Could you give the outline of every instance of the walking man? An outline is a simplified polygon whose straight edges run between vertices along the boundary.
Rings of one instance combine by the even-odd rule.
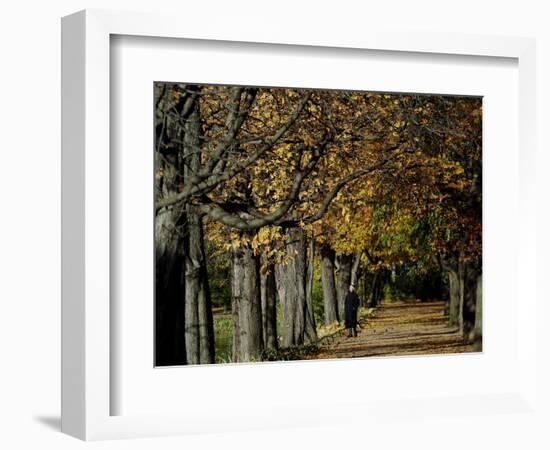
[[[357,326],[357,312],[359,304],[359,299],[357,294],[356,294],[354,286],[350,285],[349,291],[346,297],[345,302],[345,327],[348,331],[348,337],[357,337],[357,332],[356,328]]]

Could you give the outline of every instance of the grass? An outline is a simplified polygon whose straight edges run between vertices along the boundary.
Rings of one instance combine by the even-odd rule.
[[[216,314],[214,317],[215,352],[216,358],[216,363],[228,363],[232,362],[232,321],[231,314]]]
[[[214,325],[215,347],[216,363],[232,363],[232,318],[231,314],[214,314]],[[277,304],[277,334],[280,340],[282,334],[282,312],[279,304]]]

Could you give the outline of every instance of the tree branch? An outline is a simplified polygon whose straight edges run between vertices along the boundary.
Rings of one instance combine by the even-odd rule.
[[[311,223],[321,219],[326,212],[332,201],[345,186],[351,182],[375,171],[381,168],[399,155],[403,154],[405,152],[399,152],[385,158],[381,161],[366,168],[355,172],[341,179],[325,197],[320,207],[315,214],[309,216],[302,219],[305,223]],[[396,145],[392,150],[398,148]]]
[[[266,140],[266,143],[250,156],[243,162],[237,162],[232,169],[218,174],[212,174],[208,176],[203,180],[195,184],[192,184],[181,192],[173,196],[158,200],[155,206],[156,211],[164,207],[167,207],[189,199],[193,196],[204,194],[213,190],[221,183],[229,180],[253,164],[272,148],[291,127],[295,123],[310,97],[312,93],[306,93],[299,103],[289,119],[284,125],[280,127],[274,135]]]

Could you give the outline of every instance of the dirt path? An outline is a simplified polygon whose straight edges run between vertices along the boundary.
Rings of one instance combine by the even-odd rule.
[[[348,338],[344,332],[322,342],[319,352],[312,358],[344,358],[378,356],[388,356],[430,354],[470,352],[474,351],[473,346],[467,343],[456,329],[449,328],[444,313],[444,302],[399,302],[383,303],[373,315],[360,323],[357,338]]]

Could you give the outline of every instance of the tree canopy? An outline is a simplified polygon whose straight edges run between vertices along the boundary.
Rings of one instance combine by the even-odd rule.
[[[226,255],[257,259],[262,276],[272,273],[275,267],[293,267],[293,271],[314,270],[295,262],[309,254],[313,265],[316,248],[324,248],[326,257],[335,259],[335,268],[346,267],[355,273],[333,282],[341,304],[346,287],[361,267],[364,272],[376,273],[406,267],[409,272],[426,273],[431,270],[446,270],[460,277],[465,267],[481,272],[482,103],[480,98],[431,95],[160,83],[155,83],[155,148],[156,222],[182,237],[173,242],[190,261],[182,264],[191,284],[190,264],[200,268],[206,264],[202,240],[207,239],[210,257],[222,262]],[[284,305],[293,305],[297,300],[284,301],[291,289],[278,290]],[[298,276],[279,270],[277,276],[300,280],[306,273]],[[242,350],[254,355],[261,346],[259,340],[255,348]],[[248,321],[256,313],[253,307],[246,313]],[[242,271],[241,277],[255,276],[253,272]],[[193,229],[197,240],[189,241]],[[205,290],[209,283],[198,283]],[[159,241],[157,250],[166,246]],[[465,292],[463,282],[458,292]]]

